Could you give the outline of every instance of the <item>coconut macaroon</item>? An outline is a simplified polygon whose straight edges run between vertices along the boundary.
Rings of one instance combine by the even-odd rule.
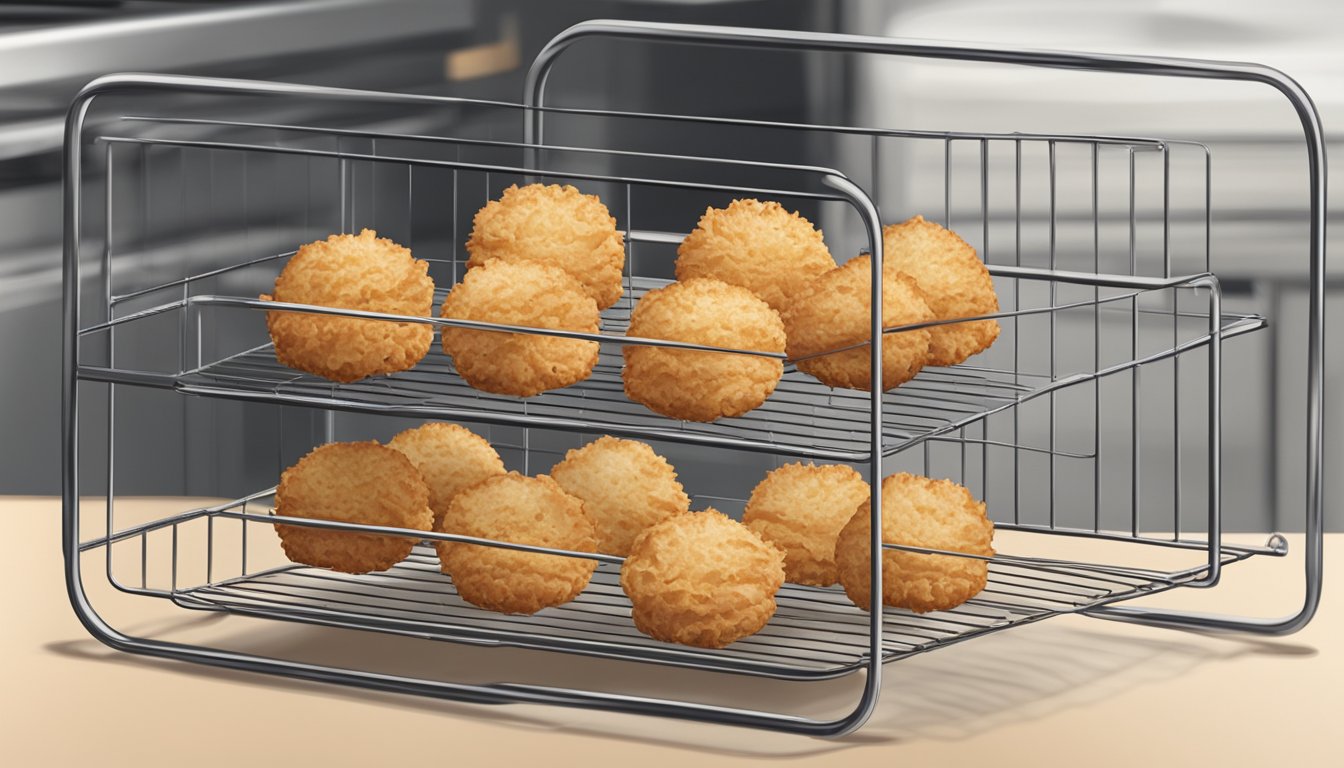
[[[918,215],[902,223],[887,226],[883,230],[885,261],[913,277],[919,285],[936,319],[945,320],[996,313],[999,307],[991,276],[973,248],[955,233]],[[991,346],[1001,331],[996,319],[930,326],[930,345],[926,366],[946,366],[958,364]]]
[[[621,556],[627,555],[635,537],[646,528],[668,518],[689,511],[689,500],[671,464],[645,443],[605,436],[580,448],[568,451],[563,459],[551,469],[550,476],[567,492],[583,501],[585,512],[595,525],[599,552]]]
[[[679,280],[701,277],[713,278],[749,289],[778,311],[782,311],[790,298],[815,278],[836,266],[819,230],[797,212],[789,212],[776,202],[739,198],[723,209],[708,208],[696,227],[679,245],[675,273]]]
[[[505,190],[501,198],[487,203],[474,217],[473,229],[466,246],[470,255],[467,267],[472,268],[498,260],[509,262],[531,261],[547,264],[567,271],[582,284],[585,292],[603,309],[610,307],[621,297],[625,253],[623,235],[616,229],[616,221],[596,195],[585,195],[573,186],[533,184],[521,187],[512,186]]]
[[[542,263],[495,261],[469,271],[446,297],[441,310],[442,317],[539,328],[597,333],[600,321],[597,305],[576,280],[562,270]],[[586,379],[591,373],[599,355],[599,342],[546,335],[479,330],[446,326],[440,330],[444,352],[452,357],[458,373],[474,388],[493,393],[528,397]]]
[[[765,541],[773,544],[785,553],[784,567],[787,580],[795,583],[825,587],[836,583],[835,546],[838,535],[860,504],[869,498],[869,486],[858,472],[846,465],[823,465],[792,463],[773,469],[754,489],[745,507],[743,523]]]
[[[632,603],[632,618],[638,630],[658,640],[708,648],[720,648],[762,629],[776,610],[775,596],[784,581],[783,554],[745,527],[710,507],[704,511],[674,516],[645,530],[637,537],[621,570],[621,586]]]
[[[871,256],[861,255],[814,280],[792,300],[782,316],[787,333],[789,358],[797,359],[797,368],[832,387],[870,390],[871,285]],[[889,390],[911,379],[922,369],[929,349],[930,335],[926,328],[884,334],[882,341],[882,388]],[[882,324],[884,328],[932,321],[934,317],[914,279],[898,270],[889,260],[883,264],[883,295]],[[835,349],[844,350],[828,354],[820,354]]]
[[[634,345],[624,346],[623,381],[627,396],[654,411],[673,418],[703,422],[741,415],[761,405],[771,395],[783,373],[782,360],[764,356]],[[627,336],[677,341],[733,349],[780,353],[785,349],[784,327],[777,313],[748,289],[711,279],[699,278],[673,283],[645,294],[633,308]]]
[[[460,425],[440,422],[430,422],[397,434],[386,444],[407,456],[420,472],[429,489],[429,505],[433,513],[433,522],[436,527],[455,496],[463,490],[493,476],[503,475],[506,471],[500,456],[485,439]]]
[[[937,480],[901,472],[885,478],[881,484],[883,543],[951,551],[989,557],[995,554],[991,545],[994,529],[986,515],[984,502],[977,502],[966,488],[949,480]],[[979,559],[884,549],[882,571],[883,604],[919,612],[951,609],[974,597],[987,585],[987,561]],[[871,503],[866,499],[838,535],[835,553],[839,582],[855,605],[866,610],[869,606],[871,585],[870,572]]]
[[[558,549],[592,552],[596,545],[596,536],[580,500],[566,493],[549,476],[528,477],[513,472],[488,479],[457,494],[436,529],[448,533]],[[435,543],[443,572],[450,575],[461,598],[483,609],[506,613],[531,614],[546,607],[563,604],[575,598],[586,587],[597,564],[595,560],[514,550],[482,545],[442,541]]]
[[[433,516],[429,507],[429,491],[417,470],[403,454],[373,441],[348,443],[332,443],[318,447],[283,472],[275,495],[277,515],[430,531]],[[355,574],[386,570],[409,556],[417,540],[411,537],[358,533],[276,523],[274,527],[287,557],[294,562]]]
[[[435,288],[427,272],[429,263],[412,258],[410,250],[365,228],[359,235],[341,234],[301,246],[279,274],[272,294],[261,294],[261,300],[317,305],[336,308],[429,317]],[[267,311],[266,322],[277,358],[282,364],[344,384],[370,376],[405,370],[413,367],[427,354],[434,333],[431,324],[362,319],[301,312]]]

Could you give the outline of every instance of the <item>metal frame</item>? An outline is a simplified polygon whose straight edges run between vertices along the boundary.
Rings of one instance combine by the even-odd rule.
[[[1279,70],[1258,64],[1178,59],[1161,57],[1030,50],[991,46],[973,46],[869,36],[677,24],[655,24],[614,20],[595,20],[574,25],[553,38],[536,57],[525,81],[525,104],[535,107],[544,106],[546,81],[559,56],[578,40],[603,37],[666,43],[725,46],[744,49],[775,48],[891,55],[1175,77],[1200,78],[1261,83],[1280,91],[1301,120],[1307,154],[1310,192],[1309,275],[1310,289],[1308,347],[1305,594],[1301,607],[1291,615],[1269,619],[1127,607],[1102,608],[1088,613],[1102,618],[1174,627],[1280,634],[1292,633],[1309,623],[1319,604],[1322,564],[1323,500],[1322,455],[1323,446],[1325,217],[1327,181],[1324,136],[1318,113],[1309,96],[1295,80]],[[535,111],[527,136],[529,143],[544,144],[543,112]],[[1217,582],[1216,568],[1209,583]]]
[[[73,102],[66,125],[65,240],[65,331],[63,343],[63,545],[67,590],[78,617],[91,634],[109,646],[131,652],[293,677],[484,703],[531,702],[660,715],[821,735],[838,735],[855,729],[870,715],[879,695],[883,652],[883,612],[880,605],[881,559],[874,556],[863,691],[853,710],[842,717],[826,720],[660,699],[506,683],[471,686],[341,669],[128,636],[106,623],[87,600],[80,575],[79,552],[101,543],[78,540],[78,346],[82,331],[79,314],[80,169],[84,121],[90,105],[97,96],[125,88],[186,86],[198,90],[265,95],[310,95],[344,100],[419,103],[453,100],[283,85],[147,75],[106,77],[88,85]],[[577,39],[602,36],[682,43],[880,53],[907,56],[1261,82],[1279,89],[1293,104],[1303,122],[1311,173],[1311,322],[1309,335],[1306,599],[1296,615],[1273,621],[1115,607],[1094,607],[1084,612],[1103,618],[1175,626],[1281,633],[1293,631],[1309,621],[1319,599],[1321,540],[1321,433],[1325,162],[1319,122],[1309,99],[1293,81],[1277,71],[1255,65],[937,45],[896,39],[759,30],[599,21],[577,25],[554,39],[538,57],[529,74],[525,104],[533,118],[525,144],[542,151],[542,113],[567,111],[542,106],[546,77],[559,54]],[[881,322],[881,220],[867,192],[840,174],[822,169],[805,169],[823,174],[824,182],[861,214],[871,244],[873,272],[871,357],[873,377],[868,403],[868,462],[873,479],[871,551],[897,547],[881,543],[880,479],[884,454],[880,362],[883,333]],[[1217,471],[1211,467],[1209,562],[1180,583],[1204,587],[1214,584],[1225,555],[1246,556],[1218,542]],[[1216,414],[1219,404],[1221,324],[1216,278],[1205,274],[1186,281],[1211,288],[1209,407]],[[1047,271],[1053,279],[1075,279],[1098,286],[1097,276]],[[1212,446],[1217,446],[1217,419],[1210,419]],[[1145,279],[1134,278],[1117,284],[1140,287]],[[296,305],[298,311],[323,311]]]
[[[84,117],[95,97],[122,89],[162,87],[228,93],[284,95],[303,94],[356,101],[436,103],[454,100],[250,82],[151,75],[128,75],[103,77],[83,89],[72,105],[66,129],[65,244],[65,375],[63,379],[63,510],[67,589],[78,617],[92,635],[112,647],[131,652],[315,680],[334,681],[367,688],[402,691],[468,701],[495,703],[507,701],[566,704],[578,707],[663,714],[690,719],[777,728],[818,735],[834,735],[854,729],[869,717],[880,690],[882,615],[880,600],[881,558],[873,558],[874,604],[870,606],[869,656],[862,700],[852,713],[836,720],[820,721],[770,713],[640,697],[514,684],[471,685],[412,679],[328,667],[128,636],[103,621],[88,601],[80,581],[78,527],[78,350],[80,333],[79,226],[81,218],[80,173]],[[869,399],[869,465],[880,478],[882,453],[881,350],[881,277],[873,281],[873,393]],[[797,169],[821,174],[822,183],[833,190],[836,198],[852,205],[864,221],[874,258],[874,270],[880,270],[882,245],[878,212],[866,192],[842,175],[828,169]],[[871,539],[874,552],[881,548],[879,526]],[[873,495],[874,513],[880,515],[880,495]],[[659,340],[646,340],[650,344],[676,346]]]

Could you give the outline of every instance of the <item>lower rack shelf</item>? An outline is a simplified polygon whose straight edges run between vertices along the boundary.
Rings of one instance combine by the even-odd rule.
[[[352,575],[286,561],[272,532],[273,488],[233,500],[163,516],[161,510],[149,520],[79,544],[81,553],[105,553],[106,565],[116,587],[133,594],[168,599],[182,607],[309,624],[358,629],[473,645],[518,647],[782,679],[804,680],[840,677],[864,667],[869,657],[869,613],[854,606],[839,586],[823,588],[786,583],[776,596],[777,611],[761,631],[721,649],[704,649],[656,641],[638,632],[631,619],[631,606],[619,585],[620,564],[612,560],[600,562],[589,584],[575,600],[528,615],[500,614],[475,607],[459,597],[449,576],[442,574],[433,545],[419,541],[408,558],[387,571]],[[981,593],[952,610],[919,614],[891,607],[883,610],[882,661],[889,662],[1011,627],[1173,589],[1204,577],[1208,569],[1207,551],[1200,541],[1134,538],[1121,542],[1099,541],[1086,561],[1000,553],[989,559],[989,583]],[[1000,549],[1034,553],[1058,551],[1059,531],[1026,531],[1003,527]],[[1281,556],[1287,551],[1273,541],[1265,547],[1222,544],[1221,561],[1224,566],[1259,554]],[[1157,564],[1155,546],[1179,559],[1161,559],[1162,569],[1112,564],[1118,559]],[[1078,537],[1105,537],[1106,533],[1077,533]]]
[[[867,659],[868,615],[853,606],[838,587],[825,589],[786,584],[777,596],[778,610],[763,631],[718,650],[685,647],[659,642],[638,633],[630,620],[630,605],[619,586],[619,566],[601,563],[586,590],[572,602],[527,616],[492,613],[469,605],[457,595],[450,578],[440,572],[433,548],[422,543],[406,561],[385,572],[355,576],[295,564],[171,593],[172,599],[185,607],[323,625],[372,630],[470,644],[556,650],[579,654],[785,679],[821,679],[841,676],[861,668]],[[898,609],[886,609],[883,622],[883,654],[885,663],[1002,629],[1176,587],[1188,578],[1110,568],[1100,572],[1085,564],[1004,562],[991,562],[989,584],[981,594],[953,610],[918,614]],[[1227,562],[1245,558],[1247,553],[1230,553]]]

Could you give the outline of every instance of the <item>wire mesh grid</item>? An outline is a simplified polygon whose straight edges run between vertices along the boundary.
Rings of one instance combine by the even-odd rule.
[[[436,552],[429,542],[420,542],[406,560],[385,572],[353,575],[291,563],[269,566],[256,544],[272,540],[269,520],[275,519],[273,489],[235,501],[182,513],[84,544],[85,551],[120,545],[139,554],[126,573],[139,572],[139,582],[113,579],[118,588],[132,593],[169,599],[185,607],[323,625],[396,633],[460,643],[548,650],[785,679],[817,679],[841,676],[862,668],[868,655],[868,613],[855,607],[839,586],[824,588],[786,584],[776,596],[777,610],[763,630],[722,649],[691,648],[654,641],[637,631],[630,618],[631,607],[619,584],[620,557],[603,556],[589,584],[575,600],[528,615],[506,615],[478,609],[457,596],[451,578],[441,572]],[[1171,589],[1196,578],[1202,566],[1166,571],[1135,567],[999,554],[988,560],[988,584],[980,594],[952,610],[918,614],[902,609],[884,608],[882,660],[887,662],[1017,625]],[[1225,564],[1267,552],[1259,547],[1229,548],[1223,555]],[[316,527],[361,528],[356,524],[307,521]],[[921,552],[937,551],[891,545],[892,549]],[[249,556],[248,529],[253,543]]]
[[[818,678],[837,676],[860,668],[867,653],[867,617],[837,590],[786,585],[776,597],[778,608],[765,629],[722,650],[683,648],[656,641],[638,633],[630,619],[630,606],[619,585],[619,567],[601,563],[585,591],[572,602],[525,617],[485,612],[461,600],[440,570],[433,549],[422,546],[406,561],[387,572],[358,577],[297,565],[173,593],[173,599],[186,606],[215,608],[243,614],[399,632],[461,642],[545,649],[777,677]],[[921,615],[891,609],[884,615],[884,659],[888,661],[1013,625],[1168,588],[1173,584],[1134,576],[1101,575],[1062,567],[1048,574],[1037,568],[997,563],[990,566],[990,582],[980,596],[954,610]]]
[[[358,410],[549,427],[715,444],[801,457],[860,462],[867,457],[867,394],[829,388],[789,366],[774,394],[762,407],[744,416],[704,424],[666,419],[625,398],[621,376],[622,354],[609,343],[602,351],[592,377],[573,386],[523,400],[485,393],[467,386],[456,374],[451,361],[436,345],[414,370],[340,386],[279,364],[269,343],[218,359],[202,363],[199,344],[195,356],[198,366],[156,378],[91,367],[85,372],[89,378],[115,381],[130,378],[172,386],[186,393],[241,398],[257,398]],[[1056,375],[978,366],[927,369],[910,382],[884,395],[884,455],[891,455],[927,439],[952,432],[985,417],[1061,388],[1155,363],[1207,344],[1211,334],[1205,330],[1176,337],[1176,345],[1083,371]],[[631,304],[646,292],[667,283],[659,279],[633,278],[629,298],[604,313],[602,334],[592,336],[607,341],[622,340]],[[1228,313],[1219,329],[1224,340],[1264,326],[1261,317]],[[1067,312],[1133,300],[1124,295],[1097,300],[1018,312]],[[200,313],[182,312],[188,336],[202,337]],[[209,306],[213,296],[186,299],[187,307]],[[238,300],[257,310],[266,305],[248,300]],[[1205,319],[1196,313],[1188,312],[1187,319]]]

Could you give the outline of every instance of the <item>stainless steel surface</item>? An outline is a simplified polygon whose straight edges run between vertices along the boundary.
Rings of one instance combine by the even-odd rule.
[[[111,78],[91,85],[73,106],[67,127],[65,375],[63,381],[66,578],[77,614],[93,634],[114,648],[353,685],[479,701],[546,702],[725,722],[832,736],[858,727],[873,710],[884,661],[1067,609],[1123,620],[1236,630],[1286,632],[1311,620],[1320,584],[1324,160],[1318,123],[1306,95],[1272,69],[1149,57],[1029,52],[1010,48],[938,45],[915,41],[680,25],[593,22],[560,36],[532,69],[528,100],[540,105],[548,69],[567,44],[585,36],[863,53],[1245,81],[1277,87],[1299,111],[1310,161],[1312,300],[1309,307],[1306,599],[1293,616],[1267,621],[1112,607],[1103,604],[1177,585],[1214,587],[1222,565],[1254,554],[1284,554],[1278,540],[1256,549],[1224,547],[1221,542],[1222,348],[1264,326],[1258,316],[1223,312],[1216,254],[1210,259],[1209,212],[1192,222],[1206,234],[1193,245],[1173,243],[1172,185],[1189,180],[1170,169],[1176,142],[1075,136],[1093,170],[1090,234],[1095,245],[1110,209],[1098,196],[1114,192],[1111,174],[1102,174],[1098,158],[1119,148],[1124,192],[1118,223],[1128,230],[1127,253],[1104,258],[1099,245],[1090,253],[1092,272],[1061,258],[1057,138],[959,132],[863,136],[866,160],[846,171],[778,163],[772,157],[721,157],[702,163],[699,153],[647,152],[637,132],[589,135],[586,146],[556,146],[556,122],[677,121],[682,133],[774,130],[852,136],[816,126],[547,108],[547,145],[470,135],[464,121],[443,136],[367,137],[368,147],[312,147],[314,124],[293,131],[273,120],[260,136],[256,125],[213,120],[209,126],[141,111],[126,113],[116,97],[134,93],[138,98],[172,90],[273,98],[277,95],[365,104],[511,111],[531,131],[541,126],[506,104],[157,76]],[[473,641],[489,636],[482,624],[498,620],[469,611],[388,616],[385,589],[404,589],[405,570],[380,579],[338,579],[339,594],[295,588],[305,569],[249,570],[247,526],[277,518],[246,510],[265,497],[253,487],[234,495],[248,499],[125,530],[116,525],[117,435],[144,425],[118,425],[115,403],[133,397],[180,399],[185,392],[246,400],[283,418],[297,411],[289,403],[371,413],[379,418],[323,417],[322,424],[288,435],[283,428],[250,441],[267,457],[257,471],[273,477],[293,455],[344,432],[378,437],[393,425],[386,415],[450,416],[522,431],[514,441],[490,427],[490,438],[528,469],[561,450],[563,433],[600,431],[797,456],[811,431],[857,415],[852,430],[862,447],[844,457],[862,466],[871,484],[872,553],[882,550],[879,479],[888,470],[913,465],[929,475],[948,472],[987,499],[995,520],[1021,534],[1094,536],[1099,543],[1157,547],[1160,543],[1194,558],[1169,570],[1137,573],[1106,561],[1072,562],[999,554],[991,560],[996,581],[967,611],[996,610],[990,622],[923,639],[903,649],[898,638],[919,620],[880,606],[881,558],[872,558],[873,601],[866,620],[855,612],[852,658],[817,667],[822,642],[805,636],[779,646],[786,659],[762,665],[762,648],[745,643],[723,653],[670,649],[626,633],[567,632],[562,609],[511,628],[512,642],[571,651],[770,674],[823,674],[862,668],[864,692],[845,715],[827,720],[609,693],[510,684],[461,685],[335,669],[128,637],[102,622],[83,596],[78,552],[107,551],[107,575],[124,590],[171,597],[187,605]],[[602,187],[634,246],[657,248],[676,241],[675,233],[640,223],[639,189],[690,194],[696,207],[719,196],[765,192],[820,209],[828,222],[853,222],[836,240],[873,253],[871,340],[874,393],[843,402],[817,384],[793,378],[783,393],[804,395],[813,419],[798,436],[770,424],[766,409],[742,418],[758,431],[750,437],[641,422],[620,407],[620,397],[585,397],[612,385],[609,372],[558,398],[577,394],[580,403],[561,403],[559,417],[533,411],[532,403],[477,397],[470,404],[442,403],[449,371],[435,364],[419,373],[378,382],[371,389],[281,379],[268,358],[252,298],[287,252],[272,241],[296,236],[283,217],[218,246],[177,244],[176,273],[146,272],[156,259],[151,221],[164,157],[178,165],[177,193],[186,208],[201,180],[186,173],[191,153],[241,153],[326,163],[336,170],[336,186],[314,185],[309,174],[302,229],[325,228],[334,212],[343,231],[376,221],[422,251],[416,175],[436,171],[438,200],[452,200],[452,224],[440,219],[438,230],[451,232],[436,278],[460,275],[458,212],[473,210],[512,178],[578,179]],[[1014,297],[1004,323],[1011,328],[985,359],[954,373],[932,372],[932,389],[943,390],[941,375],[1018,385],[1022,377],[1043,377],[1045,398],[1011,397],[1003,409],[973,409],[965,421],[937,423],[921,432],[883,414],[899,414],[903,391],[881,395],[878,364],[886,331],[881,327],[881,217],[872,197],[879,185],[883,141],[941,148],[945,218],[951,223],[954,142],[969,142],[978,152],[981,247],[988,251],[991,145],[1003,141],[1013,149],[1016,191],[1015,264],[995,266],[1000,295]],[[1032,267],[1022,244],[1023,144],[1046,149],[1048,267]],[[1103,461],[1126,457],[1129,498],[1117,510],[1097,480],[1087,496],[1071,493],[1061,460],[1088,468],[1094,479]],[[1160,247],[1142,244],[1140,151],[1160,159]],[[1056,409],[1080,407],[1062,399],[1081,393],[1095,429],[1091,453],[1061,444]],[[79,493],[102,475],[107,496],[103,536],[82,537]],[[228,576],[214,557],[217,521],[239,520],[242,560]],[[1144,459],[1153,430],[1175,446],[1159,483],[1169,483],[1155,503],[1143,491],[1156,467]],[[182,555],[182,526],[205,524],[204,580],[178,577],[202,558]],[[167,588],[149,586],[150,536],[167,532],[170,566]],[[1198,461],[1176,461],[1191,433],[1178,427],[1186,415],[1203,413]],[[139,588],[116,579],[113,551],[128,545],[141,575]],[[107,441],[107,465],[80,471],[81,439]],[[659,276],[639,273],[648,256],[631,250],[627,302]],[[108,400],[107,424],[80,423],[81,400]],[[1149,370],[1173,381],[1168,404],[1145,394]],[[590,596],[619,615],[626,610],[600,577]],[[257,164],[263,188],[278,185],[292,168]],[[212,308],[242,314],[205,332],[200,313]],[[106,206],[102,220],[81,203],[87,181]],[[774,652],[773,642],[796,627],[779,624],[753,640]],[[1070,335],[1090,340],[1083,355],[1067,354],[1056,342]],[[1169,433],[1143,414],[1168,407],[1176,427]],[[1118,409],[1131,443],[1107,444]],[[1124,575],[1139,580],[1090,592],[1085,584]],[[619,335],[622,309],[611,316],[603,341]],[[1194,177],[1206,201],[1210,190],[1206,150],[1202,177]],[[734,494],[713,493],[718,504],[745,496],[742,477]],[[370,530],[432,539],[455,537],[367,527]],[[950,436],[951,457],[935,455],[938,439]],[[1181,271],[1191,250],[1204,267]],[[1028,590],[1009,575],[1030,569]],[[366,172],[365,210],[354,205]],[[1044,493],[1028,485],[1045,468]],[[319,528],[351,528],[345,524],[305,522]],[[1026,597],[1041,612],[1019,612]],[[1069,595],[1043,599],[1041,587]],[[186,133],[217,130],[225,139]],[[1114,511],[1123,510],[1126,526],[1115,525]],[[200,389],[191,377],[214,377]]]

